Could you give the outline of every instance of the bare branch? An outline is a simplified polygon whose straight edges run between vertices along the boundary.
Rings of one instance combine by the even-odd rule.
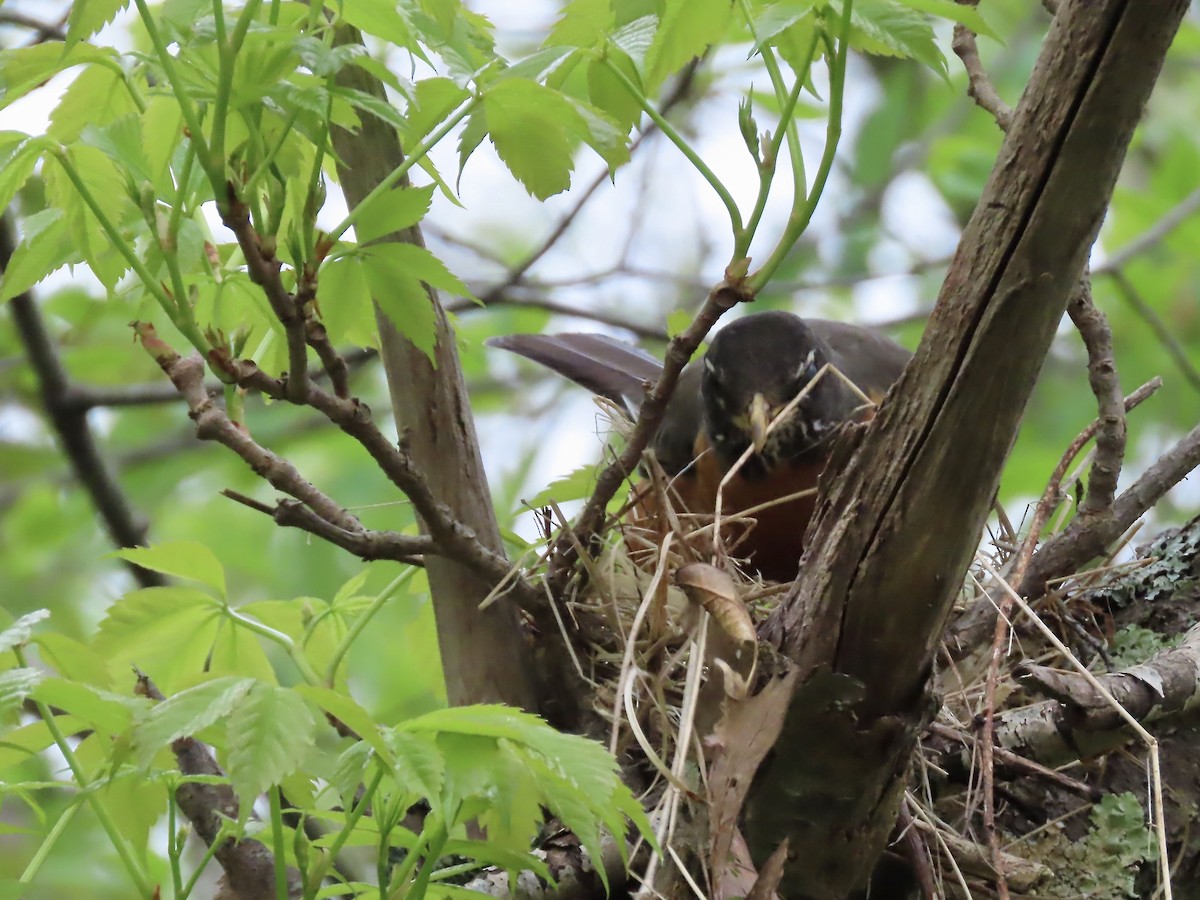
[[[645,326],[613,313],[602,310],[592,310],[531,295],[524,297],[516,296],[511,290],[494,296],[486,302],[488,307],[507,306],[536,308],[557,314],[576,317],[623,329],[645,339],[667,341],[669,336],[662,327]],[[447,311],[459,314],[481,309],[478,304],[464,298],[455,299],[444,304]]]
[[[302,503],[294,500],[280,500],[273,506],[264,504],[238,492],[228,489],[221,491],[223,496],[271,517],[280,527],[295,527],[321,538],[367,561],[385,559],[412,565],[423,566],[422,554],[436,552],[436,543],[427,536],[404,535],[397,532],[361,529],[354,531],[344,529],[322,518]]]
[[[1115,252],[1093,270],[1097,274],[1112,274],[1120,271],[1136,258],[1159,244],[1177,228],[1186,222],[1200,210],[1200,188],[1196,188],[1141,235]]]
[[[40,384],[42,403],[63,452],[77,477],[86,489],[114,544],[119,547],[135,547],[145,543],[147,526],[135,512],[103,456],[87,420],[86,410],[73,405],[72,398],[76,390],[71,384],[33,297],[27,291],[12,299],[10,306],[19,336]],[[10,220],[5,215],[0,223],[0,272],[6,269],[16,246]],[[137,582],[144,588],[168,583],[163,575],[130,563],[125,564]]]
[[[1064,452],[1049,479],[1037,506],[1025,540],[1018,551],[1008,574],[1011,583],[1026,584],[1026,573],[1035,570],[1048,547],[1052,546],[1057,538],[1052,539],[1035,552],[1037,542],[1058,497],[1063,477],[1071,463],[1086,444],[1102,428],[1102,420],[1096,419],[1081,431]],[[988,631],[993,633],[993,654],[997,647],[995,632],[998,620],[998,609],[1006,618],[1011,610],[1011,598],[998,587],[986,596],[979,598],[970,609],[958,617],[946,636],[950,654],[955,659],[965,658],[983,641]],[[1126,412],[1133,409],[1161,387],[1161,379],[1156,378],[1141,387],[1124,400],[1123,407]]]
[[[991,114],[1002,131],[1008,132],[1013,122],[1013,110],[1003,101],[983,67],[978,51],[976,36],[972,31],[962,24],[957,24],[953,31],[952,48],[962,61],[968,76],[968,95],[980,107]],[[958,0],[963,6],[978,6],[978,0]]]
[[[1090,523],[1077,518],[1062,532],[1045,543],[1035,556],[1020,584],[1019,593],[1024,597],[1035,597],[1043,594],[1047,580],[1070,574],[1090,560],[1098,556],[1177,484],[1200,465],[1200,424],[1146,470],[1138,480],[1115,500],[1111,519]]]
[[[1123,398],[1113,352],[1112,333],[1105,315],[1093,302],[1090,281],[1086,273],[1066,309],[1081,336],[1088,351],[1088,370],[1089,384],[1097,401],[1099,428],[1096,433],[1096,456],[1091,468],[1086,495],[1078,513],[1083,516],[1102,517],[1110,515],[1125,452],[1127,431]]]
[[[1200,391],[1200,372],[1163,321],[1137,290],[1121,269],[1113,269],[1108,273],[1124,299],[1145,321],[1186,380],[1196,389]]]
[[[236,896],[245,900],[273,900],[277,897],[274,858],[270,850],[260,841],[250,838],[221,837],[223,823],[239,820],[240,807],[237,797],[212,753],[206,745],[189,736],[176,739],[170,744],[180,772],[187,777],[176,789],[175,797],[180,809],[206,846],[216,846],[214,855],[224,871],[228,883],[236,888]],[[138,672],[135,693],[159,702],[166,699],[148,677]],[[299,873],[289,868],[289,896],[295,896],[299,890]]]

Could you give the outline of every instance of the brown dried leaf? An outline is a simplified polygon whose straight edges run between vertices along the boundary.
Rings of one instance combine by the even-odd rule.
[[[748,610],[738,595],[732,579],[725,571],[705,563],[690,563],[678,569],[674,578],[691,601],[703,607],[734,640],[741,644],[757,644],[757,634]]]

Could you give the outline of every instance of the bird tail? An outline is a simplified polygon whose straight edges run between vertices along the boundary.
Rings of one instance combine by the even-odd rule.
[[[656,382],[662,370],[661,362],[636,346],[606,335],[590,333],[563,333],[554,335],[536,334],[519,334],[488,338],[485,344],[513,352],[542,365],[597,394],[623,406],[630,403],[636,409],[645,397],[646,384]]]

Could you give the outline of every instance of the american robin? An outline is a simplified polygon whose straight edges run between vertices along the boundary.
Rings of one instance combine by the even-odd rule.
[[[713,515],[720,489],[723,518],[749,511],[756,524],[734,545],[765,578],[780,581],[794,579],[815,500],[815,489],[826,464],[835,434],[844,423],[866,421],[909,360],[910,353],[886,337],[862,327],[834,321],[801,318],[785,311],[768,311],[737,318],[713,337],[705,355],[685,366],[652,444],[658,463],[670,480],[675,499],[689,513]],[[641,349],[604,335],[570,333],[554,335],[514,335],[490,339],[488,343],[523,355],[620,404],[638,404],[661,372],[662,363]],[[647,494],[640,505],[652,519],[659,513]],[[808,389],[790,411],[785,408]],[[720,483],[737,466],[722,490]]]

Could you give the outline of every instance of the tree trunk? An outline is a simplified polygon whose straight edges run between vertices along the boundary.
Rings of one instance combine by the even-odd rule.
[[[490,550],[504,552],[482,463],[475,428],[453,334],[434,288],[425,286],[436,315],[436,366],[392,324],[377,305],[376,316],[381,337],[381,352],[398,431],[433,492]],[[517,608],[500,600],[481,612],[478,607],[493,587],[458,561],[431,555],[426,562],[449,701],[456,705],[484,702],[502,702],[537,712],[539,705],[527,645],[521,634]],[[339,158],[339,179],[351,209],[403,161],[403,152],[393,127],[362,111],[362,128],[355,133],[335,128],[333,143]],[[386,99],[382,85],[358,66],[347,66],[338,73],[338,82]],[[390,239],[424,246],[420,228],[414,227],[394,235]],[[360,41],[357,31],[344,26],[339,35],[341,42]]]
[[[839,447],[841,477],[827,491],[812,527],[799,581],[763,630],[799,667],[799,678],[770,761],[759,774],[745,806],[745,834],[759,866],[787,838],[791,857],[781,894],[794,897],[843,897],[860,887],[889,841],[916,737],[936,707],[927,696],[935,650],[972,556],[1031,390],[1106,210],[1128,143],[1185,9],[1186,0],[1077,0],[1060,6],[986,189],[968,224],[917,355],[870,427]],[[744,773],[717,761],[713,781],[743,779]]]

